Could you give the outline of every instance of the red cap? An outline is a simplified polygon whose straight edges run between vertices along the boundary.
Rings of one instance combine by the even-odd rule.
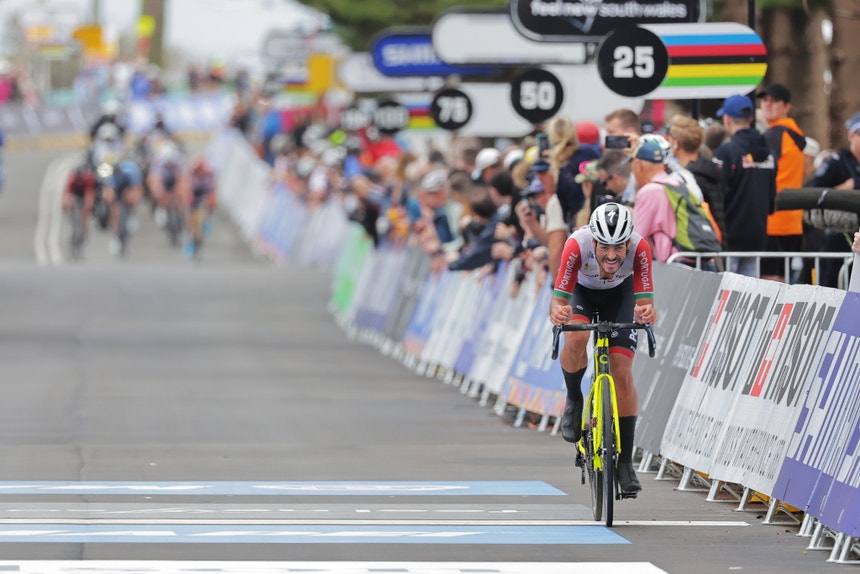
[[[599,128],[594,122],[584,121],[576,124],[575,128],[579,142],[582,144],[594,144],[600,142],[600,133]]]

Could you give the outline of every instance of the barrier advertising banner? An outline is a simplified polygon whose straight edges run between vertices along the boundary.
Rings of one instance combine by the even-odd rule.
[[[730,410],[751,365],[750,360],[764,327],[764,318],[769,315],[780,290],[781,283],[760,280],[730,273],[726,273],[710,313],[707,328],[699,346],[693,366],[686,376],[667,424],[661,445],[661,453],[668,459],[700,471],[708,471],[714,451],[719,443],[727,414]]]
[[[485,385],[485,389],[491,393],[498,395],[525,334],[538,292],[538,286],[534,273],[529,273],[522,282],[517,291],[513,295],[509,290],[502,293],[502,299],[507,299],[508,303],[499,315],[498,330],[498,335],[495,339],[495,344],[488,356]],[[512,265],[510,269],[516,269],[517,265]]]
[[[435,314],[442,301],[442,296],[451,280],[453,274],[448,272],[428,274],[425,282],[414,314],[406,331],[403,341],[403,347],[406,352],[421,359],[425,347],[431,335]]]
[[[491,312],[499,298],[501,289],[507,275],[507,262],[502,262],[495,274],[476,279],[479,283],[480,295],[475,303],[473,321],[468,324],[464,330],[464,337],[463,344],[454,365],[456,371],[463,374],[470,373],[477,355],[478,347],[484,336]]]
[[[771,493],[787,449],[812,377],[844,296],[845,292],[808,285],[794,285],[783,289],[765,320],[762,337],[752,344],[754,351],[749,358],[751,368],[743,373],[733,407],[724,414],[725,423],[719,446],[715,449],[709,473],[715,479],[740,484],[766,494]]]
[[[651,453],[659,453],[664,430],[685,377],[693,363],[698,345],[706,326],[708,315],[719,290],[722,276],[714,273],[699,271],[683,265],[670,265],[654,262],[654,281],[657,292],[655,303],[659,313],[659,321],[654,327],[657,349],[654,358],[648,357],[646,336],[640,332],[639,343],[633,366],[633,375],[639,398],[640,407],[636,433],[636,445]]]
[[[559,362],[551,359],[552,325],[548,317],[548,311],[552,295],[551,283],[547,280],[541,288],[532,310],[526,330],[507,377],[499,394],[506,398],[506,402],[541,415],[561,416],[564,409],[566,394],[563,376]]]
[[[401,343],[417,306],[422,287],[430,267],[430,256],[418,248],[410,248],[407,253],[405,266],[398,282],[398,291],[389,313],[384,330],[385,337],[392,341]]]
[[[335,263],[331,302],[337,314],[343,316],[350,307],[360,276],[373,247],[372,239],[368,236],[359,224],[353,223],[349,227],[344,243],[344,247]]]
[[[860,294],[850,293],[846,295],[831,332],[817,358],[818,366],[808,392],[800,407],[800,414],[789,444],[787,454],[774,487],[772,496],[804,510],[827,525],[852,536],[860,536],[860,499],[856,494],[860,486],[860,375]]]
[[[384,330],[386,319],[395,299],[399,282],[398,279],[405,265],[407,251],[403,249],[395,249],[383,248],[377,250],[372,283],[373,287],[366,291],[366,296],[361,306],[355,316],[355,322],[358,327],[368,329],[381,334]]]
[[[257,225],[257,245],[276,260],[283,260],[289,257],[301,236],[301,232],[306,215],[306,209],[303,202],[294,195],[286,186],[281,184],[273,186],[262,211],[260,220]]]

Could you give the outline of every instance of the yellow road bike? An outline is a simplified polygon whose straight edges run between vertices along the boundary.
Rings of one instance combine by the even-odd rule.
[[[613,526],[613,501],[625,498],[635,498],[636,494],[623,494],[619,486],[616,467],[622,447],[631,449],[633,445],[622,445],[620,439],[618,407],[614,380],[609,369],[609,339],[613,331],[623,329],[641,329],[646,331],[648,337],[649,357],[655,357],[656,341],[650,325],[635,323],[622,323],[602,321],[595,315],[592,323],[553,326],[552,360],[557,360],[560,334],[564,331],[593,331],[596,338],[593,355],[594,374],[590,391],[583,408],[582,437],[577,444],[576,466],[582,467],[582,484],[588,479],[591,491],[591,501],[594,520],[603,521],[607,527]]]

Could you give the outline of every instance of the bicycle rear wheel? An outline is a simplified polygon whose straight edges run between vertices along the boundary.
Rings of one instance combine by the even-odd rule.
[[[595,469],[594,436],[594,425],[596,421],[591,409],[590,404],[586,416],[586,424],[583,433],[582,439],[585,451],[584,462],[587,477],[591,494],[591,504],[594,520],[598,522],[602,520],[603,514],[603,482],[602,473]]]
[[[602,410],[602,426],[603,442],[602,463],[603,495],[605,506],[605,525],[610,528],[613,523],[614,502],[616,495],[616,479],[615,466],[617,457],[615,429],[610,384],[605,381],[603,385]]]

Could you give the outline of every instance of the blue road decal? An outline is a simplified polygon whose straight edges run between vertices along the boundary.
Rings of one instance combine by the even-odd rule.
[[[165,482],[68,481],[16,482],[0,482],[0,495],[78,494],[101,495],[208,495],[224,496],[228,495],[327,496],[341,495],[356,496],[531,496],[565,496],[564,492],[542,481],[487,481],[369,482],[328,481],[308,482],[211,482],[207,481]]]
[[[201,543],[334,544],[486,544],[558,545],[629,544],[627,540],[603,526],[331,526],[285,526],[279,525],[215,526],[193,525],[109,525],[16,524],[12,525],[0,525],[0,543]]]

